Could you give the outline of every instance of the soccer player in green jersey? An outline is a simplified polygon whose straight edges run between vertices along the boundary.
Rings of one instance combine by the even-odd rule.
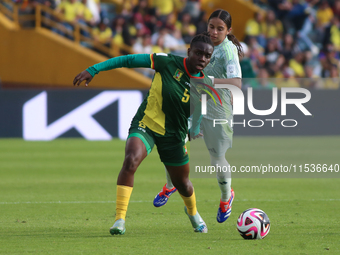
[[[156,54],[138,54],[116,57],[92,66],[79,74],[74,79],[73,84],[78,85],[85,80],[87,86],[94,76],[101,71],[124,67],[132,68],[147,67],[155,69],[155,73],[150,90],[138,110],[131,123],[125,149],[125,159],[117,180],[116,219],[114,225],[109,229],[112,235],[125,233],[125,217],[134,182],[134,175],[139,165],[150,152],[155,143],[161,160],[166,167],[173,184],[178,190],[185,204],[185,211],[190,220],[195,232],[207,233],[207,226],[196,209],[196,199],[193,186],[189,178],[189,160],[185,144],[185,138],[188,131],[188,119],[191,115],[190,106],[200,105],[200,94],[190,83],[190,78],[199,79],[204,83],[212,85],[210,78],[202,72],[209,62],[212,55],[214,46],[208,34],[204,33],[194,37],[190,45],[187,58],[162,53]]]
[[[242,76],[239,61],[239,55],[242,55],[242,49],[241,45],[235,36],[231,34],[232,17],[226,10],[216,10],[210,16],[208,20],[208,31],[214,44],[214,51],[210,62],[205,69],[205,73],[214,77],[214,84],[229,84],[241,88],[242,83],[241,78]],[[202,118],[201,126],[205,143],[210,155],[211,165],[215,166],[217,165],[222,168],[229,169],[229,164],[225,157],[226,152],[232,145],[233,128],[230,124],[233,118],[232,103],[232,95],[228,89],[216,89],[224,104],[217,104],[216,106],[212,100],[207,101],[207,114]],[[217,172],[217,179],[221,194],[220,203],[217,214],[217,221],[221,223],[228,219],[231,213],[232,203],[234,199],[234,192],[231,186],[231,175],[227,172]],[[176,189],[172,183],[169,175],[166,171],[167,182],[160,192],[156,196],[153,203],[157,207],[163,206],[167,202],[170,195],[174,193]],[[213,119],[224,119],[228,120],[228,124],[213,126]]]

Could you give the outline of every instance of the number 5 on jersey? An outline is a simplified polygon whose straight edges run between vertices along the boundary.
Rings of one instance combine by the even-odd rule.
[[[184,97],[182,97],[182,102],[187,103],[189,101],[190,95],[189,93],[188,95],[188,89],[185,89],[184,94],[183,93]]]

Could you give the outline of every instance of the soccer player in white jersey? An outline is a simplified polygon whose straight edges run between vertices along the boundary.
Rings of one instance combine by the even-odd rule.
[[[214,51],[210,62],[204,71],[210,76],[214,76],[214,84],[227,84],[234,85],[241,88],[242,84],[241,80],[242,76],[239,61],[239,56],[243,54],[241,45],[235,36],[231,34],[231,30],[232,19],[230,14],[224,10],[216,10],[210,16],[208,20],[208,31],[214,44]],[[222,100],[222,106],[219,104],[215,105],[213,100],[208,100],[207,107],[207,115],[204,115],[201,123],[201,127],[203,131],[203,137],[210,155],[211,165],[229,168],[229,164],[225,157],[226,151],[232,147],[232,142],[233,130],[230,124],[221,125],[217,125],[213,128],[213,119],[227,119],[229,124],[233,118],[232,105],[232,97],[231,92],[227,89],[216,89]],[[221,192],[221,196],[220,203],[217,214],[217,221],[221,223],[227,220],[231,213],[232,203],[234,199],[234,192],[231,186],[231,177],[229,172],[217,172],[217,179]],[[156,196],[154,200],[154,206],[159,207],[165,204],[169,198],[176,190],[172,183],[169,175],[166,170],[167,182],[161,191]]]

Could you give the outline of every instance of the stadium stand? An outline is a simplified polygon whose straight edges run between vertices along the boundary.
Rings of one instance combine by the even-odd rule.
[[[334,80],[338,80],[340,71],[340,24],[339,20],[340,16],[340,0],[329,1],[325,0],[308,0],[304,1],[298,0],[269,0],[265,1],[252,1],[266,10],[267,16],[255,15],[255,18],[249,21],[245,29],[248,35],[245,39],[249,47],[251,60],[256,73],[265,68],[271,77],[300,78],[321,78],[326,79],[322,82],[313,82],[308,85],[301,85],[306,87],[325,88],[339,88],[339,83]],[[273,38],[269,33],[276,30],[276,34]]]
[[[168,52],[185,56],[188,43],[194,35],[206,30],[208,13],[206,8],[223,7],[223,4],[218,5],[219,1],[191,0],[172,0],[166,1],[154,0],[98,0],[3,0],[0,7],[2,13],[22,27],[44,27],[83,46],[109,57],[133,53]],[[245,78],[287,78],[291,79],[300,78],[339,78],[340,70],[340,0],[256,0],[252,1],[236,0],[234,4],[244,3],[244,10],[252,9],[253,18],[243,20],[244,27],[240,28],[239,21],[234,15],[233,31],[244,44],[244,56],[240,61]],[[324,88],[338,88],[340,84],[324,82],[320,85],[310,84],[301,86]],[[255,88],[261,88],[259,81],[245,84]],[[152,72],[143,70],[137,70],[148,77],[152,77]],[[292,82],[293,86],[298,86],[305,83]],[[253,3],[260,7],[249,7]],[[230,3],[230,10],[234,9]]]

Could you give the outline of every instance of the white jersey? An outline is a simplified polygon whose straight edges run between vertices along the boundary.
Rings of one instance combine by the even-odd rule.
[[[224,41],[220,44],[214,47],[213,55],[212,56],[210,62],[204,70],[206,74],[210,76],[214,76],[216,78],[226,79],[227,78],[242,78],[241,68],[240,66],[237,47],[226,37]],[[207,105],[207,115],[204,115],[203,117],[210,120],[217,119],[231,119],[232,117],[231,95],[229,89],[216,89],[222,101],[222,107],[216,97],[217,106],[213,100],[208,100]]]

